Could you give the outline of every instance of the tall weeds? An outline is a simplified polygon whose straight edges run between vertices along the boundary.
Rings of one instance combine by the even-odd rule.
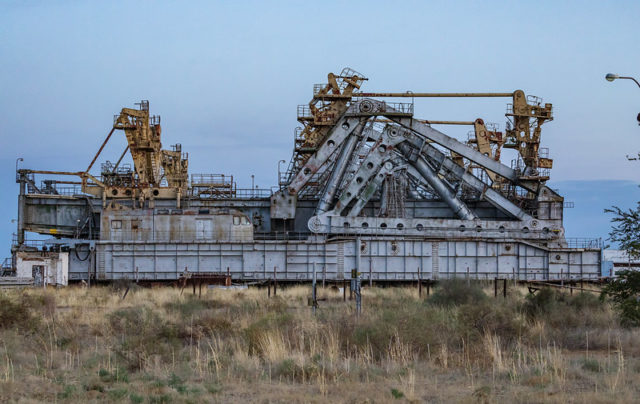
[[[624,396],[630,391],[630,380],[637,377],[638,331],[619,327],[609,306],[584,294],[569,295],[543,290],[529,297],[524,289],[512,291],[506,299],[490,297],[479,283],[453,282],[440,284],[431,297],[420,299],[415,288],[366,288],[363,292],[363,314],[356,318],[352,302],[342,303],[342,296],[328,289],[320,291],[321,305],[315,316],[305,303],[310,288],[301,286],[279,290],[277,298],[267,298],[266,290],[209,291],[200,299],[175,289],[135,289],[122,301],[120,291],[105,287],[87,289],[70,287],[46,294],[39,290],[3,292],[0,296],[0,349],[0,400],[30,399],[79,401],[94,399],[119,401],[123,397],[152,401],[203,401],[230,392],[246,394],[241,386],[306,386],[309,396],[284,396],[301,402],[316,394],[327,399],[338,390],[349,398],[358,391],[383,402],[402,396],[410,400],[455,398],[454,390],[472,397],[491,397],[498,388],[515,393],[551,387],[569,391],[576,378],[595,389]],[[450,391],[433,388],[434,384],[448,384]],[[12,388],[21,382],[23,389]]]

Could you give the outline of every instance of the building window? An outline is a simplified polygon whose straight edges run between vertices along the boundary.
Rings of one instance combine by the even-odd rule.
[[[122,224],[121,220],[112,220],[111,223],[111,228],[114,229],[121,229],[122,225]]]

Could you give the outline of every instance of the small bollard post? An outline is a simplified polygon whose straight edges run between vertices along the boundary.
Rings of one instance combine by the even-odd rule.
[[[273,294],[275,298],[277,294],[277,279],[276,266],[274,266],[274,281]]]
[[[358,316],[361,314],[362,309],[362,305],[361,284],[361,277],[358,273],[358,275],[355,281],[356,283],[356,292],[355,290],[356,298],[356,312]]]
[[[418,267],[418,286],[419,298],[423,297],[422,296],[422,283],[420,267]]]
[[[355,270],[352,270],[352,277],[349,283],[349,299],[350,301],[353,300],[353,294],[354,284],[353,271]]]
[[[326,274],[326,266],[323,266],[322,271],[322,286],[323,290],[325,288]]]
[[[343,279],[343,302],[346,302],[346,279]]]
[[[361,312],[361,274],[354,268],[351,273],[352,276],[351,285],[353,285],[353,291],[355,295],[356,305],[356,316],[359,316]]]
[[[269,278],[267,282],[268,290],[268,298],[272,297],[271,296],[271,279]]]
[[[316,270],[315,261],[313,264],[313,269],[312,290],[312,311],[314,315],[316,314],[317,304],[316,283]]]
[[[498,291],[496,290],[498,289],[497,284],[498,279],[496,278],[494,278],[494,298],[497,298]]]
[[[430,295],[430,288],[431,282],[432,281],[428,280],[426,285],[427,289],[427,297],[431,296]]]
[[[507,280],[508,279],[504,278],[503,283],[503,298],[506,298],[507,296]]]

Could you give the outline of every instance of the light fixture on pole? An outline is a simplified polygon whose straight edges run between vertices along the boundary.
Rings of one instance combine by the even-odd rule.
[[[640,82],[639,82],[634,78],[630,76],[621,76],[617,74],[611,73],[607,73],[609,74],[606,74],[605,78],[607,81],[612,82],[615,80],[620,79],[628,79],[634,81],[640,88]]]
[[[286,163],[286,161],[284,160],[279,160],[278,163],[278,183],[280,186],[282,181],[281,178],[281,171],[280,166],[282,163]]]
[[[621,76],[617,74],[612,73],[608,73],[607,75],[606,73],[605,79],[610,82],[613,82],[614,80],[621,79],[626,79],[634,81],[639,88],[640,86],[640,82],[633,77],[629,76]],[[640,125],[640,112],[637,116],[637,120],[639,125]]]

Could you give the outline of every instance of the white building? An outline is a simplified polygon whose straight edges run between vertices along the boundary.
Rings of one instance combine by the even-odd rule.
[[[640,259],[631,257],[629,255],[625,250],[617,250],[607,249],[603,251],[603,262],[602,275],[606,277],[615,276],[615,272],[627,269],[636,270],[640,270]]]
[[[20,251],[16,253],[16,278],[32,279],[35,286],[45,286],[49,285],[64,286],[68,285],[69,252],[24,251]]]

